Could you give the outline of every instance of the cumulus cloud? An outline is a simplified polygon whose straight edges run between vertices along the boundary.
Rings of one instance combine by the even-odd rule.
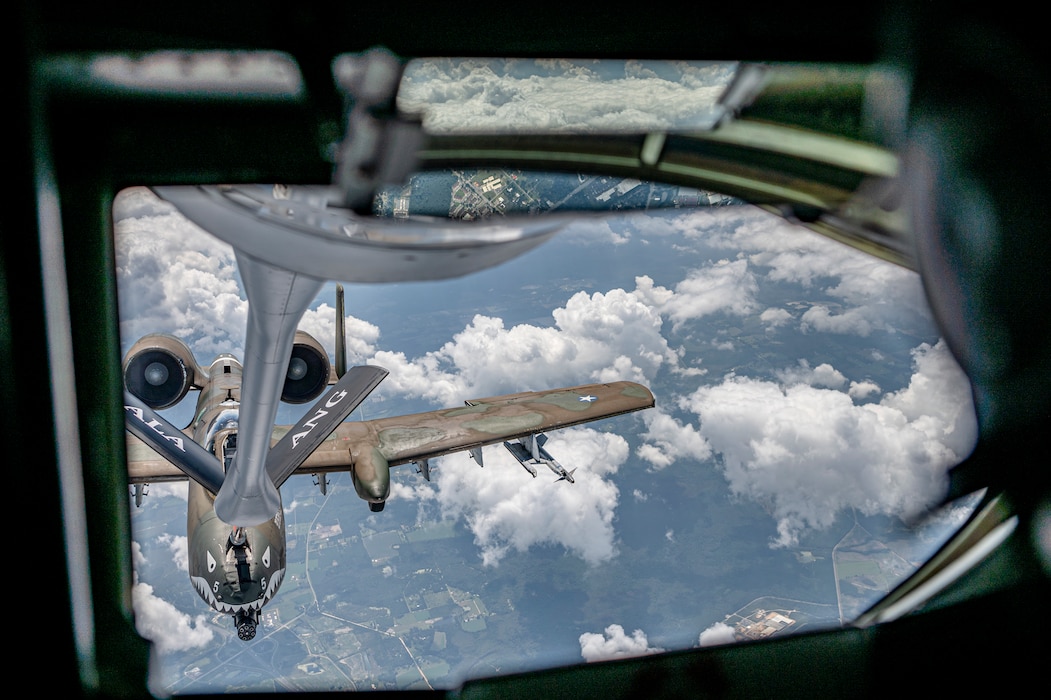
[[[460,130],[570,130],[577,131],[697,127],[711,123],[719,94],[732,76],[733,64],[665,63],[659,67],[634,61],[617,65],[603,61],[525,60],[431,60],[409,64],[398,94],[399,109],[424,115],[424,126],[433,133]]]
[[[232,248],[185,219],[170,205],[142,187],[123,191],[114,202],[116,272],[122,319],[119,329],[127,347],[144,333],[159,332],[171,333],[189,342],[191,349],[209,359],[221,352],[239,352],[242,346],[248,308],[237,283],[236,262]]]
[[[116,269],[121,310],[121,334],[126,350],[139,336],[154,332],[172,333],[185,341],[203,364],[222,352],[242,355],[247,316],[247,301],[240,288],[236,259],[232,248],[186,219],[170,204],[158,198],[149,189],[137,187],[121,191],[114,204]],[[345,319],[347,364],[362,364],[375,353],[380,331],[375,325],[348,315]],[[332,354],[335,347],[335,311],[326,302],[306,311],[298,327],[312,335]]]
[[[135,626],[140,635],[152,641],[159,653],[167,653],[203,647],[212,641],[214,633],[207,623],[207,617],[203,615],[191,616],[178,610],[174,605],[156,596],[151,585],[137,581],[132,588],[132,600],[135,613]]]
[[[726,623],[718,622],[701,632],[699,639],[699,646],[704,647],[736,643],[734,628]]]
[[[876,383],[869,381],[851,381],[848,392],[851,397],[855,399],[863,399],[869,396],[880,392],[880,387]]]
[[[132,559],[133,569],[136,569],[142,566],[146,563],[146,558],[139,542],[132,540]]]
[[[167,546],[171,553],[172,560],[178,569],[184,572],[188,572],[188,541],[186,536],[170,535],[164,535],[158,538],[158,542]]]
[[[785,325],[791,321],[792,317],[791,313],[784,309],[780,308],[768,308],[761,313],[759,318],[765,324],[774,328]]]
[[[758,288],[756,277],[750,270],[746,260],[728,260],[724,259],[691,271],[686,279],[677,284],[673,292],[652,285],[652,280],[645,278],[647,295],[651,302],[658,302],[656,308],[673,321],[673,327],[677,329],[687,322],[719,312],[740,316],[755,312],[757,303],[755,299]]]
[[[711,446],[692,424],[684,423],[656,407],[644,413],[642,417],[647,429],[642,436],[645,442],[637,450],[637,456],[650,463],[654,469],[662,469],[682,458],[702,461],[711,456]]]
[[[373,324],[350,316],[344,316],[346,357],[348,367],[364,363],[374,355],[380,335],[380,329]],[[314,309],[307,309],[297,328],[311,334],[328,352],[334,352],[336,344],[336,318],[334,308],[326,303],[322,303]]]
[[[797,366],[784,369],[775,373],[777,377],[785,385],[798,384],[807,384],[812,386],[836,389],[845,385],[848,381],[843,374],[827,363],[823,363],[812,369],[806,359],[800,359]]]
[[[423,398],[437,405],[455,405],[465,398],[504,394],[529,389],[628,379],[648,383],[662,366],[677,366],[678,357],[661,334],[662,317],[646,300],[647,294],[614,289],[604,293],[575,293],[564,306],[553,310],[554,325],[546,328],[523,323],[507,329],[502,319],[480,315],[442,347],[417,358],[408,358],[405,354],[379,350],[373,360],[392,372],[385,383],[388,390]],[[532,385],[522,386],[526,378]]]
[[[533,479],[502,446],[486,447],[483,452],[484,474],[476,463],[464,453],[454,454],[436,461],[431,477],[437,491],[433,496],[445,517],[463,517],[474,536],[484,566],[495,566],[511,551],[523,552],[534,546],[551,545],[560,546],[592,565],[607,561],[617,554],[613,519],[620,492],[609,477],[617,472],[629,456],[628,443],[621,436],[585,428],[575,428],[553,434],[544,448],[567,469],[574,470],[575,483],[557,482],[555,474],[541,465]],[[397,496],[404,499],[423,498],[430,500],[432,496],[419,490],[399,487]]]
[[[734,494],[763,503],[777,520],[777,536],[772,546],[794,546],[802,529],[828,527],[841,510],[853,507],[864,513],[911,517],[942,496],[946,485],[946,469],[968,454],[978,436],[968,382],[942,341],[934,346],[922,344],[913,351],[914,373],[907,388],[885,395],[879,403],[855,404],[848,393],[827,387],[829,381],[812,384],[812,377],[799,377],[797,367],[781,375],[796,383],[780,383],[730,375],[718,385],[700,388],[682,401],[682,406],[698,415],[700,433],[721,457],[720,464]],[[838,377],[831,367],[823,373],[827,379]]]
[[[629,636],[620,624],[611,624],[605,628],[604,633],[583,633],[579,638],[583,658],[588,662],[600,661],[618,658],[636,657],[663,652],[662,648],[650,646],[645,633],[638,628]]]
[[[747,258],[751,274],[773,283],[793,283],[825,294],[829,299],[812,301],[800,316],[800,328],[813,332],[865,335],[878,331],[894,332],[902,328],[929,327],[929,315],[919,276],[904,268],[884,262],[845,245],[830,245],[827,239],[809,230],[780,219],[771,220],[763,211],[747,207],[735,207],[731,212],[724,209],[702,210],[686,214],[672,227],[687,232],[693,228],[707,245],[732,251]],[[763,322],[789,320],[784,314],[768,310]]]

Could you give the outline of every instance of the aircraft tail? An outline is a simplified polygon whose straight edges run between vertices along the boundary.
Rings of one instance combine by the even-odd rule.
[[[345,322],[344,299],[344,289],[341,283],[336,285],[336,304],[335,367],[337,378],[342,378],[347,370],[347,363],[345,341]]]

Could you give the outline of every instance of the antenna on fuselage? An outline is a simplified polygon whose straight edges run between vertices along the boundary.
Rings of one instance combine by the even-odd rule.
[[[345,333],[344,290],[342,284],[336,284],[336,330],[335,367],[337,378],[342,378],[347,370],[346,364]]]

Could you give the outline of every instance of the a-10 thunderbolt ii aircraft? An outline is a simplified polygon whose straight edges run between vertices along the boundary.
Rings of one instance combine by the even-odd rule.
[[[573,477],[543,449],[544,431],[572,426],[655,406],[651,390],[634,382],[618,381],[468,400],[460,407],[366,421],[344,421],[388,373],[378,365],[345,368],[342,287],[337,287],[337,342],[335,367],[316,338],[294,328],[323,282],[288,269],[298,264],[291,258],[284,268],[244,252],[260,239],[259,201],[272,209],[309,210],[309,202],[290,203],[279,187],[277,200],[257,188],[206,191],[176,188],[160,192],[198,222],[235,240],[238,227],[250,227],[256,237],[233,242],[249,306],[244,362],[222,353],[207,366],[199,365],[186,343],[170,334],[150,334],[139,339],[129,350],[122,365],[128,438],[128,476],[140,501],[145,483],[189,480],[187,515],[188,568],[192,585],[211,608],[232,615],[240,639],[254,639],[262,608],[276,593],[286,573],[285,530],[279,487],[293,474],[314,474],[324,493],[327,472],[349,471],[358,494],[374,512],[381,511],[390,492],[390,467],[412,463],[429,480],[431,458],[466,450],[481,464],[481,447],[502,442],[535,477],[535,464],[546,464],[564,481]],[[350,248],[358,257],[373,255],[373,266],[350,260],[366,276],[382,265],[387,278],[419,276],[430,258],[452,255],[460,263],[459,274],[497,263],[546,238],[546,229],[534,241],[520,233],[433,245],[414,243],[408,256],[404,246]],[[158,412],[179,403],[192,388],[200,391],[191,425],[179,430]],[[294,404],[315,403],[294,426],[274,426],[278,400]],[[277,256],[275,246],[287,245],[286,236],[262,246],[261,253]],[[242,222],[243,202],[251,200],[250,215]],[[384,232],[379,245],[389,244],[390,231]],[[325,208],[314,207],[314,217]]]

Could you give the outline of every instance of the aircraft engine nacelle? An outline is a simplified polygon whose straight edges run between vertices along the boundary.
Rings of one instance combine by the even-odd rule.
[[[281,400],[288,403],[299,404],[310,402],[318,398],[328,386],[331,371],[328,355],[317,340],[304,331],[297,331],[282,391]]]
[[[192,387],[200,387],[206,373],[197,364],[189,347],[177,337],[166,334],[149,334],[139,339],[128,352],[123,363],[123,378],[126,389],[152,409],[161,410],[177,404]]]

